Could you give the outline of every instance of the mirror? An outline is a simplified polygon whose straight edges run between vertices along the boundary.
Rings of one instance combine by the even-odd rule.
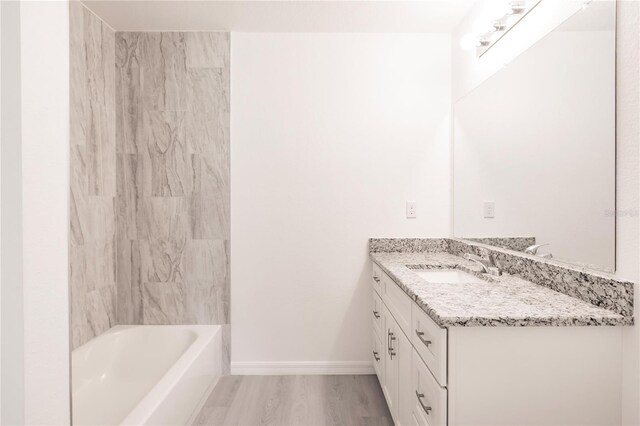
[[[521,251],[539,244],[549,244],[532,251],[538,256],[613,271],[615,262],[615,2],[594,2],[569,18],[546,36],[457,102],[454,113],[454,236]]]

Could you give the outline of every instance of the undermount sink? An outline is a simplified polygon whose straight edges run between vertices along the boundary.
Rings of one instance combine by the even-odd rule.
[[[461,283],[484,283],[485,281],[469,273],[456,269],[429,269],[425,270],[413,270],[416,274],[428,282],[433,283],[450,283],[454,284]]]

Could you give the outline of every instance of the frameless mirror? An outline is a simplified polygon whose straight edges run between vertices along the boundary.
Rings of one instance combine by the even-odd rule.
[[[454,234],[459,238],[479,239],[483,242],[530,253],[549,258],[610,270],[615,266],[615,2],[594,2],[575,14],[455,104],[454,125]],[[531,247],[547,243],[540,248]]]

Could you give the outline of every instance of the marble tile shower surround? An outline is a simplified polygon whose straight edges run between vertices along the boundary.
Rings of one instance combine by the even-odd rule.
[[[229,324],[230,286],[229,268],[230,164],[229,150],[230,104],[230,46],[228,33],[136,32],[118,32],[116,36],[117,208],[117,320],[122,324]],[[227,342],[229,329],[224,329]]]
[[[115,33],[79,2],[71,1],[70,6],[70,222],[70,245],[69,249],[71,337],[72,347],[76,348],[116,324],[116,265],[115,226],[116,170],[115,88]]]
[[[422,242],[404,239],[370,239],[370,253],[393,253],[403,252],[409,241],[415,241],[410,244],[410,248],[419,247],[430,247],[425,253],[434,253],[438,251],[435,247],[445,247],[442,251],[462,258],[465,253],[472,253],[486,258],[490,253],[494,258],[496,263],[505,273],[550,289],[627,317],[633,317],[633,305],[634,283],[618,280],[610,274],[572,266],[557,262],[482,244],[453,238],[445,239],[426,239]],[[405,252],[417,253],[421,251],[409,249]]]
[[[230,50],[228,33],[116,33],[79,2],[73,0],[70,4],[70,71],[71,113],[70,132],[71,216],[70,269],[72,347],[77,347],[116,324],[222,324],[227,370],[229,363],[229,283],[229,109]]]

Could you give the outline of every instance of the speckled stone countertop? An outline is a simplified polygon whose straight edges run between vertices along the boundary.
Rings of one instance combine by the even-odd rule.
[[[622,315],[514,276],[505,274],[498,277],[482,274],[478,264],[445,252],[409,252],[402,253],[394,252],[370,253],[370,258],[405,291],[435,322],[444,327],[461,326],[568,326],[627,325],[633,324],[633,317]],[[485,283],[451,284],[436,284],[427,282],[415,273],[415,269],[433,269],[455,268],[471,273],[486,281]]]

